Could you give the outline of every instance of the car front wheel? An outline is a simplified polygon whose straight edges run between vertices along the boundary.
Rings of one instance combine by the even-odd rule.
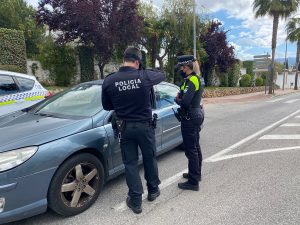
[[[99,159],[93,155],[85,153],[76,155],[69,159],[61,165],[55,174],[51,182],[50,187],[48,193],[48,199],[49,207],[55,212],[61,215],[66,216],[72,216],[80,213],[84,211],[92,205],[96,200],[104,184],[104,170],[102,165]]]

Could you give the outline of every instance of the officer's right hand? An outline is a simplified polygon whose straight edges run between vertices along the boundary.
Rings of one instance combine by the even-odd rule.
[[[174,99],[174,101],[178,104],[180,100],[180,93],[177,93],[177,95]]]

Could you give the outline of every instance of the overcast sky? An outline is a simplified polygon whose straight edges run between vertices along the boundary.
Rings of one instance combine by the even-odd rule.
[[[252,4],[253,0],[196,0],[198,14],[204,10],[209,13],[212,19],[216,19],[222,22],[225,30],[229,30],[228,35],[228,40],[235,48],[237,57],[242,60],[249,59],[253,59],[253,55],[258,55],[267,53],[271,54],[272,23],[272,18],[267,16],[263,18],[255,19],[252,9]],[[285,50],[285,37],[286,39],[285,25],[286,21],[282,20],[279,25],[276,54],[276,58],[284,58]],[[288,43],[288,57],[294,57],[296,54],[296,44]],[[153,0],[153,3],[159,7],[163,5],[163,0]],[[25,0],[30,4],[36,7],[38,3],[38,0]]]

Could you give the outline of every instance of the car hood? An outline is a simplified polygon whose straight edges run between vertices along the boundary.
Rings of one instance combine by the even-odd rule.
[[[49,117],[18,111],[18,112],[10,114],[9,115],[0,117],[0,152],[19,148],[29,146],[36,146],[58,139],[80,132],[87,130],[92,128],[92,118],[87,118],[78,120],[61,118]]]

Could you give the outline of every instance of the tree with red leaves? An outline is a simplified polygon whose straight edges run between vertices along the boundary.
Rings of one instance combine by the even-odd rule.
[[[207,32],[201,33],[200,38],[200,42],[203,43],[203,46],[207,54],[207,57],[205,61],[202,66],[204,76],[207,87],[213,85],[213,79],[214,79],[213,75],[217,66],[221,73],[226,73],[237,61],[234,54],[234,47],[228,45],[226,33],[222,28],[220,22],[210,21],[207,27]]]
[[[104,76],[104,67],[110,60],[114,52],[117,47],[125,49],[126,45],[132,44],[138,41],[140,32],[139,31],[142,24],[143,18],[138,15],[138,0],[54,0],[40,0],[37,15],[38,23],[48,25],[50,31],[57,31],[58,37],[57,41],[60,43],[65,43],[73,41],[78,41],[89,46],[93,46],[99,59],[99,67],[102,79]]]

